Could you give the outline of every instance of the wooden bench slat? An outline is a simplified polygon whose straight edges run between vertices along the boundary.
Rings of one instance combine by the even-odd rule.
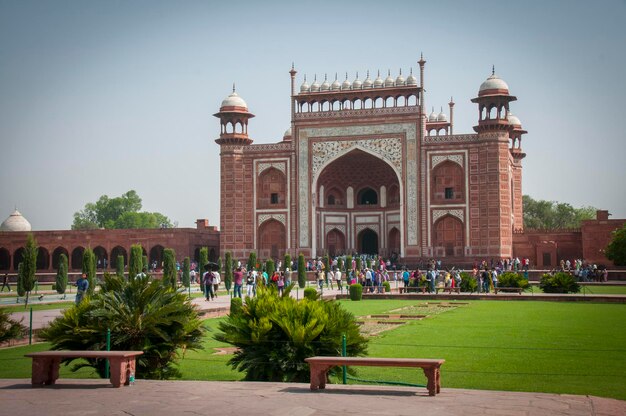
[[[122,357],[124,358],[138,356],[143,354],[143,351],[79,351],[62,350],[58,351],[49,351],[37,352],[25,354],[25,357],[43,357],[66,358],[99,358]]]

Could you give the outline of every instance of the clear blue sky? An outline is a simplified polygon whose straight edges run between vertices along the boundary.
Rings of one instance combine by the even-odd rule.
[[[0,222],[17,207],[37,230],[70,228],[73,213],[105,194],[114,197],[134,188],[142,198],[144,210],[161,212],[183,227],[193,226],[197,218],[208,218],[211,224],[219,224],[219,149],[213,140],[219,136],[219,122],[213,116],[234,82],[255,116],[248,128],[255,143],[278,142],[289,125],[289,68],[295,62],[299,85],[305,72],[308,77],[349,73],[350,79],[366,70],[407,74],[423,52],[426,63],[427,108],[446,108],[451,95],[455,101],[455,133],[471,133],[479,112],[471,101],[493,65],[518,99],[510,108],[529,132],[521,144],[528,156],[524,161],[523,192],[535,198],[567,202],[577,207],[590,205],[609,210],[615,217],[626,218],[626,131],[624,127],[626,87],[626,2],[622,0],[588,1],[365,1],[266,2],[154,1],[0,1]]]

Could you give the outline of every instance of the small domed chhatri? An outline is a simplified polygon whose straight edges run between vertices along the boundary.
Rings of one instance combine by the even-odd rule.
[[[417,78],[413,75],[412,71],[412,67],[410,70],[410,73],[406,80],[406,85],[409,86],[417,86]]]
[[[395,85],[395,81],[394,80],[391,76],[390,74],[390,70],[388,70],[388,75],[384,82],[384,86],[387,87],[392,87]]]
[[[230,107],[239,107],[243,108],[247,110],[248,107],[246,102],[235,92],[235,87],[233,84],[233,92],[227,97],[223,100],[221,104],[221,108]]]
[[[7,219],[0,224],[0,231],[17,232],[30,232],[32,227],[30,223],[24,218],[20,212],[16,209]]]
[[[307,93],[310,91],[310,87],[306,80],[306,76],[305,74],[303,83],[301,84],[300,91],[302,93]]]
[[[373,84],[373,82],[370,77],[369,71],[368,69],[366,78],[364,81],[362,87],[365,88],[372,88]]]
[[[356,78],[353,82],[352,85],[352,89],[361,89],[362,87],[362,83],[359,78],[358,71],[356,74]]]
[[[509,125],[513,126],[517,126],[521,127],[521,123],[518,117],[512,114],[514,113],[510,112],[509,112],[507,116],[507,118]]]
[[[342,90],[350,90],[352,85],[348,78],[348,74],[346,71],[346,75],[345,79],[342,84],[341,87]]]
[[[495,68],[492,68],[492,75],[487,78],[481,85],[479,89],[479,96],[487,95],[491,92],[500,92],[508,94],[509,92],[509,88],[506,82],[498,77],[495,73]]]
[[[375,87],[373,88],[379,88],[383,87],[384,83],[384,82],[380,75],[380,71],[378,71],[378,73],[377,77],[374,82],[373,86]]]
[[[335,79],[331,85],[331,90],[336,91],[341,89],[341,83],[338,81],[337,74],[335,74]]]
[[[447,122],[447,116],[443,113],[443,109],[441,108],[440,112],[437,117],[437,121],[440,122]]]

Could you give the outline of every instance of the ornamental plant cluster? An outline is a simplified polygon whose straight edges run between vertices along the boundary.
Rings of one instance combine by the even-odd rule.
[[[571,274],[564,272],[558,272],[553,275],[547,273],[542,276],[540,282],[540,288],[546,293],[576,293],[580,292],[580,286]]]
[[[360,333],[354,316],[334,301],[325,301],[306,298],[299,301],[288,295],[293,286],[286,288],[284,296],[278,296],[277,288],[259,286],[256,298],[246,298],[246,303],[232,308],[230,315],[219,324],[220,333],[215,335],[215,339],[236,346],[237,350],[228,362],[233,368],[245,373],[245,381],[309,382],[309,368],[304,359],[316,355],[328,356],[340,356],[342,352],[342,335],[346,335],[348,356],[361,356],[366,354],[367,340]]]
[[[167,379],[181,375],[175,364],[181,351],[189,349],[202,349],[201,342],[204,331],[196,309],[184,293],[179,293],[169,285],[164,285],[160,280],[152,280],[149,276],[136,278],[127,280],[116,275],[105,274],[99,290],[84,299],[79,305],[68,308],[41,333],[42,338],[51,343],[53,350],[106,350],[106,339],[107,329],[111,330],[111,350],[132,350],[141,351],[145,353],[137,358],[136,377],[150,379]],[[76,370],[82,367],[93,367],[100,376],[104,377],[105,361],[101,359],[88,359],[86,363],[75,364],[71,370]],[[75,359],[65,359],[67,365]]]

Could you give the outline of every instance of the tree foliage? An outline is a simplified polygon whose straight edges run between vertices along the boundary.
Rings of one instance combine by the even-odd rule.
[[[298,278],[298,286],[303,289],[306,285],[306,269],[304,255],[300,252],[298,259],[298,266],[297,270]]]
[[[554,201],[536,200],[527,195],[523,195],[524,227],[528,229],[552,229],[579,228],[583,220],[586,220],[595,218],[596,208],[590,207],[575,208],[567,203],[559,203]]]
[[[0,343],[14,339],[20,338],[26,335],[27,328],[20,322],[11,319],[11,313],[9,309],[5,308],[0,308]]]
[[[545,274],[541,277],[540,284],[540,288],[546,293],[578,293],[580,290],[580,286],[571,274],[564,272],[558,272],[553,275],[549,274]]]
[[[177,285],[177,275],[175,255],[175,251],[169,248],[164,250],[163,255],[164,266],[163,269],[163,276],[162,281],[164,285],[168,285],[174,289],[176,289]]]
[[[17,277],[16,290],[19,297],[23,297],[27,294],[24,288],[24,281],[22,276],[23,274],[23,262],[18,263]]]
[[[288,267],[291,271],[292,267],[292,262],[291,255],[287,253],[284,256],[284,263],[282,268],[284,272],[285,271],[286,271]]]
[[[29,233],[23,255],[21,272],[17,278],[22,280],[22,287],[26,295],[26,305],[28,304],[28,300],[30,293],[34,288],[36,280],[36,270],[38,253],[38,249],[36,241],[33,235]]]
[[[129,279],[136,277],[142,271],[143,263],[143,247],[139,244],[131,244],[129,263],[128,271],[128,275]]]
[[[96,280],[96,258],[95,254],[91,248],[84,249],[83,256],[82,273],[86,273],[89,286],[88,284],[87,294],[90,295],[94,292],[95,288]]]
[[[74,214],[74,221],[71,228],[75,230],[96,229],[100,228],[113,229],[127,229],[171,227],[172,225],[169,219],[164,215],[160,213],[140,212],[142,205],[141,199],[133,189],[118,197],[110,198],[106,195],[101,196],[96,203],[87,203],[83,210],[79,211]]]
[[[116,261],[116,275],[119,277],[123,278],[124,276],[125,265],[124,264],[124,256],[122,255],[118,255]]]
[[[68,259],[66,255],[62,253],[59,258],[59,264],[55,280],[55,287],[56,291],[60,294],[64,294],[66,290],[68,281]]]
[[[228,343],[238,348],[228,363],[234,368],[246,373],[245,381],[306,382],[309,380],[309,368],[304,359],[313,356],[341,356],[342,334],[346,335],[348,356],[364,356],[367,349],[367,340],[360,333],[354,316],[341,307],[339,303],[332,301],[327,302],[307,299],[299,301],[289,295],[290,288],[285,289],[284,296],[279,296],[275,287],[259,287],[256,298],[247,298],[245,303],[239,310],[235,310],[219,324],[220,333],[215,335],[216,340]],[[329,372],[338,372],[337,367]]]
[[[275,271],[275,266],[274,262],[272,258],[268,258],[265,263],[265,269],[269,277],[271,278]]]
[[[249,256],[247,263],[247,270],[251,270],[256,269],[257,257],[255,252],[251,252],[250,251]]]
[[[233,263],[232,256],[230,251],[227,251],[225,255],[224,276],[224,280],[225,288],[229,291],[231,288],[233,280]]]
[[[106,330],[111,329],[111,350],[136,350],[145,352],[137,360],[136,377],[152,379],[163,379],[181,376],[174,363],[186,349],[201,349],[202,336],[204,331],[196,309],[184,293],[178,293],[169,287],[165,287],[158,281],[151,281],[149,277],[141,277],[128,280],[107,273],[99,291],[93,294],[88,300],[67,309],[44,330],[41,335],[43,339],[51,343],[53,350],[106,350]],[[85,363],[72,366],[74,370],[85,366],[94,368],[103,378],[105,365],[102,359],[90,359]],[[67,364],[75,359],[66,359]]]
[[[626,266],[626,223],[622,228],[614,231],[611,242],[608,245],[605,250],[605,254],[608,259],[614,262],[616,266]]]
[[[208,248],[206,247],[202,247],[199,251],[199,269],[202,274],[205,270],[204,267],[208,262]]]
[[[183,261],[182,280],[182,282],[183,286],[188,288],[190,285],[190,259],[189,257],[185,257]]]

